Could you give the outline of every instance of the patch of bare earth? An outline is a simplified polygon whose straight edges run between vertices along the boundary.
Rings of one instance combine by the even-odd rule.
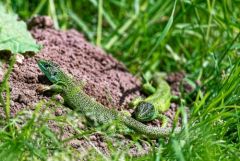
[[[84,39],[83,35],[75,30],[71,30],[63,31],[54,29],[52,21],[46,17],[36,17],[29,24],[29,28],[33,36],[43,47],[40,52],[33,56],[27,56],[20,62],[15,65],[10,79],[11,91],[11,114],[13,115],[20,111],[20,110],[33,107],[39,100],[48,99],[52,96],[45,94],[41,94],[36,91],[40,84],[51,84],[40,71],[37,65],[37,60],[42,59],[52,60],[58,64],[68,73],[74,76],[75,80],[82,80],[86,82],[85,88],[85,92],[107,107],[119,110],[126,109],[128,108],[128,104],[132,99],[141,95],[140,90],[140,81],[129,73],[122,63],[119,62],[110,55],[106,54],[103,50],[91,44]],[[107,145],[100,134],[95,134],[90,137],[90,141],[83,138],[71,139],[70,144],[77,149],[81,150],[92,145],[97,147],[106,154],[108,153]],[[140,147],[133,146],[130,151],[134,155],[140,155],[146,153],[151,149],[150,146],[143,142]],[[184,77],[184,73],[178,75],[169,76],[168,80],[173,88],[173,93],[178,91],[178,83]],[[73,128],[66,126],[64,128],[63,139],[72,136],[76,132]],[[165,114],[172,120],[177,109],[177,105],[173,102],[170,109]],[[54,108],[56,117],[66,114],[63,108],[60,107]],[[55,133],[59,132],[59,127],[55,122],[51,121],[49,125]],[[130,142],[130,139],[123,137],[116,138],[122,141],[123,144]],[[153,126],[160,126],[160,121],[155,121]],[[0,80],[3,74],[0,70]]]

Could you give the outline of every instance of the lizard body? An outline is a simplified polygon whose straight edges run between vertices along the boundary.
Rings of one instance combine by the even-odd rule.
[[[42,60],[38,61],[38,65],[41,70],[52,83],[51,89],[55,90],[62,94],[64,100],[70,108],[78,112],[82,113],[87,117],[102,124],[107,123],[114,120],[118,120],[123,123],[130,128],[140,133],[153,138],[157,138],[168,135],[172,133],[172,129],[168,128],[154,127],[148,126],[138,121],[133,118],[115,110],[109,109],[103,105],[96,101],[82,90],[82,86],[78,84],[75,80],[63,72],[58,65],[50,61]],[[180,130],[178,127],[174,132],[179,132]]]

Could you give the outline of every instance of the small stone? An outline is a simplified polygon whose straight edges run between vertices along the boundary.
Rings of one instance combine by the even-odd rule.
[[[83,129],[85,128],[85,125],[81,122],[76,123],[78,124],[78,128]]]
[[[79,140],[75,139],[73,140],[71,140],[70,143],[72,147],[77,149],[78,148],[82,145],[81,144]]]
[[[106,148],[106,144],[103,142],[99,142],[98,146],[99,144],[99,146],[104,148],[105,146]]]
[[[4,73],[2,67],[0,67],[0,83],[2,81]]]
[[[30,106],[31,111],[32,110],[35,110],[36,108],[37,103],[34,103],[34,104]]]
[[[55,116],[61,116],[63,113],[62,109],[58,108],[57,108],[55,112]]]
[[[177,107],[176,103],[171,103],[171,105],[170,105],[172,109],[175,109]]]
[[[54,96],[55,100],[61,103],[62,105],[64,102],[64,100],[62,96],[58,94],[59,95],[56,95]]]
[[[14,106],[14,101],[12,99],[10,102],[11,107],[12,106]]]
[[[18,102],[21,103],[27,104],[29,101],[28,99],[25,95],[21,94],[20,94],[18,98]]]
[[[92,135],[89,137],[91,141],[96,141],[97,139],[95,135]]]
[[[24,56],[20,54],[16,54],[16,62],[20,64],[22,64],[24,59]]]
[[[28,23],[28,29],[37,28],[53,28],[54,25],[53,22],[50,17],[44,16],[40,16],[36,17],[33,17]]]

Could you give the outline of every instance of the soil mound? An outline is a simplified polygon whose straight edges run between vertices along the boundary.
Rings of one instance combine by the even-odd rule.
[[[20,65],[20,63],[15,65],[10,81],[11,81],[11,91],[12,101],[11,112],[14,113],[27,106],[32,105],[41,99],[47,97],[36,92],[36,90],[40,84],[49,84],[48,80],[43,75],[40,71],[36,63],[37,60],[42,59],[52,60],[58,64],[68,73],[74,76],[78,80],[82,80],[86,82],[85,89],[86,93],[94,97],[98,101],[110,108],[113,107],[119,109],[127,105],[128,102],[135,97],[140,95],[139,89],[140,85],[140,81],[129,73],[126,69],[123,64],[119,62],[110,55],[107,55],[104,51],[99,48],[94,46],[85,40],[82,34],[73,29],[72,30],[64,31],[57,30],[53,28],[52,21],[45,17],[36,17],[30,23],[30,30],[33,36],[37,41],[37,42],[43,46],[42,50],[34,56],[27,56]]]
[[[24,59],[15,64],[10,80],[11,92],[11,114],[13,115],[25,108],[33,107],[39,100],[46,99],[50,99],[50,95],[37,93],[37,90],[41,84],[51,84],[49,82],[39,69],[36,62],[40,59],[44,59],[51,60],[60,65],[63,70],[72,75],[75,79],[85,81],[85,92],[107,107],[112,108],[116,108],[117,110],[126,109],[128,104],[132,99],[141,95],[140,90],[141,83],[138,79],[129,73],[122,63],[119,62],[110,55],[106,54],[103,50],[91,44],[85,40],[82,34],[73,29],[72,30],[62,31],[54,29],[52,21],[47,17],[35,17],[29,23],[29,29],[33,36],[43,47],[40,52],[32,56],[26,55]],[[184,76],[184,73],[171,74],[168,79],[169,83],[173,85],[173,93],[179,92],[177,88]],[[97,147],[101,147],[102,151],[107,151],[104,142],[100,136],[97,134],[91,137],[95,140]],[[170,109],[165,113],[172,121],[178,105],[173,102]],[[82,145],[85,145],[86,141],[80,139],[76,139],[71,141],[72,146],[77,148]],[[132,149],[134,155],[143,153],[149,151],[149,147],[142,143],[144,151],[140,152]],[[66,128],[64,135],[66,137],[71,136],[73,129]],[[62,108],[57,108],[55,114],[58,116],[63,114]],[[53,121],[49,123],[50,127],[55,131],[58,131]],[[160,126],[160,121],[153,121],[152,125]],[[124,143],[130,140],[122,138]],[[168,126],[172,126],[170,121]]]

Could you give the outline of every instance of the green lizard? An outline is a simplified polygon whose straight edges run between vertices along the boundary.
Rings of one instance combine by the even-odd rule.
[[[151,121],[155,119],[161,119],[162,121],[162,127],[166,126],[168,122],[168,117],[167,117],[161,113],[167,111],[170,107],[170,102],[172,97],[171,93],[171,89],[167,82],[164,79],[164,74],[160,73],[154,73],[153,75],[147,72],[143,77],[145,82],[142,87],[144,92],[145,93],[151,95],[146,98],[139,97],[133,100],[130,104],[130,106],[134,108],[133,117],[137,120],[141,122],[146,122]],[[151,81],[152,83],[149,82]]]
[[[88,118],[97,122],[101,124],[107,123],[114,120],[118,120],[123,123],[130,128],[144,135],[154,138],[158,138],[162,136],[166,136],[170,134],[173,130],[170,128],[161,128],[148,126],[136,120],[129,116],[125,115],[122,113],[112,109],[109,109],[103,105],[96,101],[88,95],[82,90],[83,86],[75,81],[75,80],[63,72],[58,65],[50,61],[44,60],[39,60],[38,65],[40,69],[45,75],[53,84],[47,89],[52,90],[59,92],[63,96],[64,100],[69,107],[74,110],[82,113]],[[176,128],[173,132],[179,132],[181,128]]]

